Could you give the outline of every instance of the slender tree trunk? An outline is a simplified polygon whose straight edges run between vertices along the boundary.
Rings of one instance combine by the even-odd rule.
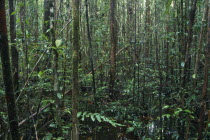
[[[34,39],[35,42],[33,43],[37,44],[38,42],[39,28],[39,5],[38,0],[36,0],[35,14],[35,35],[34,33],[35,41]]]
[[[210,79],[208,79],[210,68],[209,64],[210,60],[210,7],[208,10],[208,27],[207,40],[207,44],[205,52],[205,60],[204,75],[204,79],[202,92],[201,99],[201,106],[199,120],[199,127],[198,136],[198,140],[203,140],[203,134],[205,125],[204,124],[204,117],[206,109],[206,101],[208,101],[207,96],[208,90],[207,92],[208,88],[208,80]],[[209,2],[208,5],[210,6]]]
[[[72,58],[73,64],[73,76],[72,74],[73,79],[73,83],[72,98],[72,140],[79,140],[79,122],[77,117],[77,113],[79,109],[78,103],[79,103],[78,97],[79,95],[79,76],[78,72],[79,56],[80,43],[79,42],[80,39],[78,38],[80,37],[79,32],[80,27],[79,26],[79,20],[80,14],[79,10],[80,0],[72,0],[73,14],[73,54]]]
[[[20,0],[20,23],[22,34],[22,43],[24,55],[23,62],[24,60],[23,70],[24,76],[24,80],[26,81],[28,77],[28,48],[26,40],[27,39],[26,36],[26,0]]]
[[[163,84],[163,80],[162,71],[160,65],[159,50],[159,46],[157,40],[157,34],[156,37],[156,45],[157,43],[156,52],[156,62],[158,70],[159,76],[159,81],[160,79],[158,92],[159,94],[158,93],[159,98],[158,96],[159,100],[159,111],[160,123],[159,125],[160,129],[159,134],[160,132],[160,140],[164,139],[163,138],[163,134],[162,129],[163,131],[163,126],[162,111],[162,95],[163,89],[162,91]]]
[[[5,96],[7,104],[8,113],[10,130],[11,134],[12,140],[19,140],[19,134],[18,121],[16,112],[16,108],[14,92],[12,78],[10,64],[9,53],[9,49],[7,33],[6,17],[5,6],[5,0],[1,0],[0,3],[0,51],[2,67],[3,77],[5,89]]]
[[[160,56],[159,54],[160,50],[160,46],[158,42],[157,31],[155,31],[155,39],[156,49],[155,51],[156,55],[155,53],[156,57],[156,62],[158,71],[159,79],[159,85],[158,94],[159,98],[158,96],[159,104],[159,119],[160,117],[159,128],[160,140],[164,139],[163,138],[163,125],[162,110],[162,100],[163,84],[163,76],[161,66]],[[156,9],[156,5],[155,7],[155,25],[157,25],[157,9],[159,10],[157,7]]]
[[[191,7],[192,7],[190,12],[189,15],[190,20],[189,22],[188,39],[186,51],[185,58],[184,66],[183,75],[183,82],[182,84],[184,88],[187,85],[185,84],[189,82],[190,70],[190,58],[191,60],[190,52],[193,36],[193,27],[195,20],[196,8],[197,10],[196,6],[197,4],[197,0],[194,0],[192,3]]]
[[[18,53],[15,43],[16,43],[15,39],[16,41],[16,31],[15,18],[15,14],[12,13],[16,10],[15,9],[14,0],[9,0],[9,6],[10,22],[10,32],[11,48],[12,64],[12,69],[13,83],[14,91],[16,95],[17,97],[18,95],[19,85],[18,81],[19,81],[18,71],[19,73],[18,60]]]
[[[110,38],[111,36],[110,40],[111,44],[110,61],[110,66],[111,64],[110,73],[110,83],[109,83],[110,89],[110,93],[114,98],[115,96],[114,89],[115,85],[116,73],[116,56],[117,40],[117,25],[115,17],[116,7],[116,0],[110,0]]]
[[[50,28],[50,7],[52,7],[52,2],[49,1],[51,0],[44,0],[44,17],[43,30],[43,34],[45,34],[45,35],[49,40],[50,36],[50,32],[48,31]]]
[[[93,58],[93,53],[94,55],[92,47],[92,42],[90,32],[89,21],[88,6],[88,2],[89,1],[85,0],[86,8],[86,17],[87,33],[88,37],[89,49],[89,54],[91,67],[92,75],[92,84],[94,97],[94,101],[95,111],[96,111],[97,104],[96,97],[96,92],[95,77],[94,65]]]
[[[136,77],[137,79],[136,74],[137,76],[136,71],[137,57],[137,55],[136,42],[137,38],[136,35],[137,37],[136,32],[137,34],[136,27],[137,29],[136,24],[137,24],[136,21],[136,11],[137,13],[136,7],[137,3],[138,2],[134,1],[134,13],[135,11],[134,18],[134,25],[133,30],[134,28],[134,33],[133,37],[134,35],[134,39],[133,54],[133,80],[134,78],[133,83],[133,107],[135,104],[136,96],[135,98],[136,94]]]
[[[165,60],[166,58],[165,63],[166,67],[165,72],[166,70],[166,81],[168,84],[169,78],[169,41],[167,38],[165,44],[166,52],[166,56]],[[168,19],[168,17],[166,17],[166,25],[165,30],[166,28],[166,34],[170,33],[169,32]]]
[[[150,12],[151,12],[150,8],[150,4],[151,4],[150,0],[146,0],[145,7],[146,5],[145,18],[145,23],[146,37],[146,46],[145,51],[146,61],[150,61],[148,60],[149,58],[150,53],[149,55],[150,51],[150,46],[151,42],[150,44],[151,40],[151,28],[150,30],[151,26],[150,28],[151,22],[151,16]]]
[[[197,74],[199,67],[198,68],[200,60],[201,52],[203,45],[202,46],[203,42],[203,39],[204,31],[206,28],[207,27],[203,25],[207,22],[206,21],[208,13],[208,7],[209,9],[208,5],[208,1],[210,0],[205,0],[205,9],[203,14],[202,23],[203,24],[200,31],[199,41],[199,45],[198,52],[197,52],[195,65],[194,74],[195,77],[193,85],[195,87],[197,87],[197,76],[198,78]]]
[[[58,70],[58,61],[59,55],[57,49],[57,47],[60,47],[58,46],[56,46],[56,32],[55,34],[56,29],[57,13],[57,7],[58,3],[57,0],[54,0],[54,3],[52,17],[51,32],[52,46],[54,47],[53,52],[53,62],[54,78],[54,98],[56,103],[55,120],[57,124],[58,134],[57,136],[62,136],[62,131],[61,114],[61,93],[59,93],[59,81],[58,77],[59,79]]]

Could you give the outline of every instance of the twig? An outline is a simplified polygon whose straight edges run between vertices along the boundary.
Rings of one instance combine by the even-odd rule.
[[[19,122],[18,126],[21,126],[22,125],[30,119],[37,115],[47,108],[53,104],[54,103],[50,103],[48,104],[44,107],[39,110],[39,111],[34,113],[28,117],[28,118],[23,120],[20,122]]]
[[[50,103],[48,104],[44,107],[39,110],[39,111],[34,113],[28,117],[28,118],[23,120],[20,122],[19,122],[18,126],[20,127],[21,126],[30,119],[37,115],[47,108],[53,104],[54,103]],[[2,138],[5,134],[10,133],[10,130],[8,130],[8,131],[2,134],[0,134],[0,138]]]

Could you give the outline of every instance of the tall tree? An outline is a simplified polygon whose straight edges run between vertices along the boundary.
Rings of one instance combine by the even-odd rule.
[[[112,96],[115,96],[114,90],[116,77],[116,56],[117,40],[117,23],[115,18],[116,6],[116,0],[110,0],[110,40],[111,44],[110,61],[110,82],[109,84],[110,88],[110,92]]]
[[[79,122],[77,117],[77,113],[79,108],[78,105],[79,87],[79,77],[78,73],[79,55],[80,44],[79,42],[80,38],[79,31],[80,30],[79,21],[80,14],[79,10],[80,0],[72,0],[73,13],[73,54],[72,58],[73,64],[73,71],[72,75],[73,81],[72,98],[72,139],[75,140],[79,140]]]
[[[49,39],[50,35],[49,33],[51,33],[47,31],[50,29],[50,7],[52,7],[52,2],[49,1],[51,0],[44,0],[44,16],[43,31],[43,35],[44,33],[46,37],[47,36]]]
[[[89,54],[91,67],[92,75],[92,83],[94,98],[95,112],[96,110],[97,105],[96,98],[96,93],[95,78],[94,64],[93,59],[93,54],[92,41],[90,31],[89,20],[89,16],[88,9],[89,11],[88,6],[88,2],[89,1],[85,0],[86,10],[86,20],[87,32],[89,47]]]
[[[206,109],[206,102],[208,101],[207,97],[208,87],[208,80],[210,79],[208,79],[210,68],[210,63],[209,65],[210,61],[210,7],[208,10],[208,24],[207,41],[207,45],[205,51],[205,60],[204,75],[203,88],[202,86],[201,102],[200,104],[201,106],[200,110],[199,123],[198,140],[203,140],[204,136],[203,133],[205,125],[204,127],[204,121],[205,123],[204,117]],[[210,6],[209,2],[208,5]]]
[[[56,46],[56,36],[56,32],[55,34],[56,28],[56,23],[58,14],[57,11],[57,7],[58,1],[56,0],[54,0],[54,6],[50,8],[53,8],[52,20],[51,25],[51,34],[52,46],[54,47],[53,50],[53,62],[54,78],[54,98],[56,102],[56,121],[59,135],[61,136],[62,134],[62,128],[61,117],[60,119],[61,115],[61,98],[59,98],[59,81],[58,77],[59,79],[58,70],[58,64],[59,54],[57,50],[57,47],[60,47],[58,46]],[[58,45],[60,45],[61,44],[57,44]]]
[[[6,17],[5,6],[5,0],[1,0],[0,3],[0,51],[2,66],[3,77],[5,89],[5,94],[7,103],[7,107],[9,119],[9,123],[12,140],[19,140],[19,136],[18,121],[16,113],[16,107],[15,102],[14,91],[11,72],[9,54],[9,49],[7,33]]]
[[[193,86],[196,87],[197,87],[197,77],[198,77],[197,75],[199,68],[200,59],[201,55],[201,51],[203,46],[203,42],[204,32],[206,30],[206,26],[205,26],[208,13],[208,7],[209,9],[208,5],[208,1],[210,0],[205,0],[205,9],[203,14],[202,23],[203,24],[200,31],[199,40],[199,44],[198,48],[199,46],[198,51],[196,57],[194,72],[195,79],[194,80]]]
[[[16,31],[15,18],[15,14],[12,13],[16,10],[15,9],[14,0],[9,0],[9,6],[10,22],[10,32],[11,48],[12,64],[12,70],[13,80],[14,90],[18,97],[17,91],[18,93],[19,87],[18,81],[19,77],[18,74],[19,70],[18,63],[18,53],[15,43],[16,43],[15,39],[16,41]]]
[[[163,126],[162,111],[162,96],[163,88],[162,90],[163,86],[163,76],[161,67],[160,58],[160,54],[159,56],[160,50],[160,46],[158,42],[157,32],[155,32],[155,41],[156,47],[155,51],[156,57],[156,63],[158,71],[159,81],[158,95],[159,97],[158,96],[159,100],[158,98],[159,102],[159,116],[160,120],[159,124],[160,132],[159,130],[160,138],[159,136],[160,140],[164,139],[163,138]],[[155,23],[157,26],[157,13],[156,9],[157,11],[156,5],[155,8]]]
[[[189,26],[188,35],[189,33],[187,40],[188,40],[187,43],[185,58],[183,74],[183,87],[184,87],[187,85],[185,84],[189,82],[190,72],[190,61],[191,57],[190,54],[190,50],[192,45],[193,33],[193,26],[195,22],[196,8],[197,10],[196,6],[197,4],[197,0],[193,0],[191,7],[192,7],[189,13]]]

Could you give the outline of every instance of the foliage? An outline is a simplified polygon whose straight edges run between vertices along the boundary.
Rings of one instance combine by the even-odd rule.
[[[203,100],[202,95],[205,75],[204,70],[206,57],[204,51],[207,46],[207,20],[202,20],[205,9],[205,1],[197,1],[194,23],[191,28],[190,13],[191,15],[193,1],[173,0],[130,0],[118,1],[115,11],[115,19],[117,23],[117,33],[118,39],[117,43],[115,88],[111,92],[110,85],[110,66],[111,60],[110,56],[111,52],[110,33],[110,6],[109,1],[104,0],[89,0],[88,6],[92,52],[89,46],[87,31],[85,7],[85,2],[81,0],[80,7],[80,49],[78,53],[79,64],[78,68],[79,82],[80,86],[78,96],[79,109],[77,115],[79,120],[80,136],[86,139],[90,137],[100,139],[102,135],[104,139],[171,139],[173,140],[186,138],[191,139],[197,139],[199,131],[200,116],[203,116],[203,123],[202,134],[206,140],[210,138],[209,129],[209,121],[208,112],[209,108],[208,93]],[[20,135],[25,138],[35,139],[37,133],[39,139],[43,139],[48,140],[53,139],[60,140],[69,138],[72,130],[72,106],[73,100],[72,95],[73,79],[72,75],[73,71],[72,54],[73,46],[72,1],[65,0],[59,1],[56,20],[52,18],[48,21],[44,21],[44,15],[47,10],[43,7],[46,0],[40,1],[29,0],[17,2],[15,6],[15,11],[11,14],[16,16],[16,43],[9,43],[16,46],[19,57],[18,61],[19,71],[19,90],[16,94],[22,93],[18,102],[17,100],[19,122],[28,118],[30,119],[20,126]],[[8,124],[7,108],[3,83],[0,79],[0,139],[7,135]],[[54,92],[55,87],[54,50],[58,52],[58,92]],[[50,34],[53,29],[50,28],[43,32],[43,28],[47,23],[51,24],[53,21],[55,25],[55,43],[52,47],[52,38]],[[31,118],[29,117],[40,109],[47,106],[49,103],[53,104]],[[93,82],[92,63],[94,70],[96,93],[94,93]],[[61,127],[56,123],[58,118],[57,114],[59,114]],[[202,115],[201,107],[204,103],[206,106]],[[206,88],[207,94],[210,89],[208,84]],[[198,66],[197,72],[194,71],[197,64]],[[5,8],[9,9],[8,3]],[[1,72],[0,77],[2,79],[3,75]]]

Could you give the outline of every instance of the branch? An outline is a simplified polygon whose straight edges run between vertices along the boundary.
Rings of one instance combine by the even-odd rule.
[[[20,122],[19,122],[18,126],[20,127],[22,125],[30,119],[37,115],[47,108],[53,104],[54,103],[50,103],[48,104],[44,107],[39,110],[39,111],[34,113],[28,117],[28,118],[23,120]],[[2,138],[5,134],[10,133],[10,130],[8,130],[8,131],[2,134],[0,134],[0,138]]]
[[[28,118],[23,120],[20,122],[19,122],[18,126],[21,126],[22,125],[30,119],[34,117],[40,113],[54,103],[50,103],[48,104],[44,107],[39,110],[39,111],[34,113],[28,117]]]

